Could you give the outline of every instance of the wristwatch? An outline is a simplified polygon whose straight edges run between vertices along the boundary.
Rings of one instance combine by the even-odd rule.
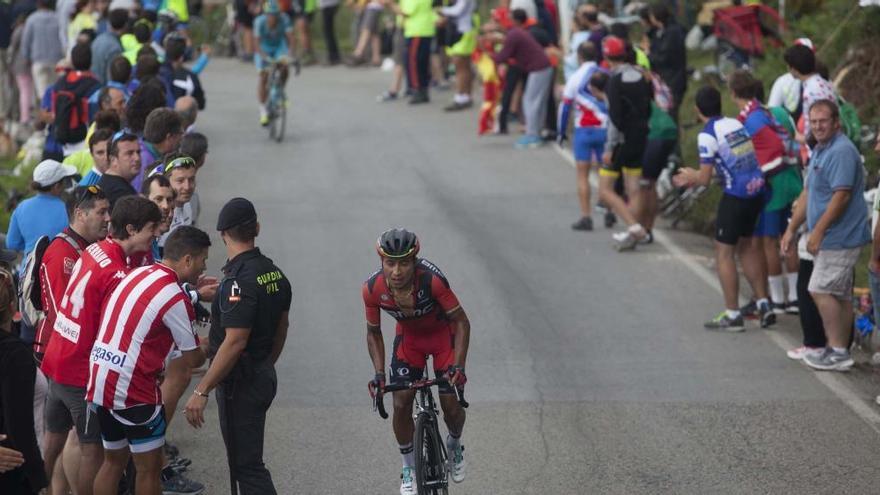
[[[193,390],[193,394],[194,394],[201,397],[205,397],[205,398],[209,397],[209,394],[200,392],[199,390],[195,389]]]

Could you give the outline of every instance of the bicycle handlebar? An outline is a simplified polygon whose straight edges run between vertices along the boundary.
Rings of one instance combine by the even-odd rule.
[[[425,389],[433,386],[437,386],[449,384],[448,380],[441,378],[436,379],[425,379],[414,381],[408,381],[395,384],[390,384],[377,391],[373,399],[374,400],[373,409],[377,411],[382,419],[388,419],[388,414],[384,407],[383,394],[388,392]],[[465,399],[464,390],[456,386],[452,386],[459,404],[464,408],[468,408],[469,404]]]

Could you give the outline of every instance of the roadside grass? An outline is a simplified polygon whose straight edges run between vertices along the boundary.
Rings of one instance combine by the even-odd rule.
[[[15,191],[26,194],[29,194],[29,185],[32,167],[30,167],[20,176],[12,175],[12,171],[16,166],[18,162],[17,157],[0,157],[0,191],[3,194],[0,197],[3,201],[0,205],[0,228],[3,232],[7,232],[11,212],[7,210],[5,203],[12,195]]]

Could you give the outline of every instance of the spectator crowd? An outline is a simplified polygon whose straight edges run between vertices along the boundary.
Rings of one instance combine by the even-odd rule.
[[[200,308],[199,302],[212,300],[218,280],[200,275],[205,265],[191,262],[207,250],[207,235],[193,227],[199,223],[200,207],[195,175],[208,159],[208,137],[196,131],[198,115],[207,102],[198,77],[209,61],[209,49],[195,47],[187,32],[187,1],[152,2],[72,0],[18,0],[0,3],[0,60],[2,64],[0,115],[13,138],[39,150],[39,161],[32,173],[33,196],[20,202],[12,213],[0,266],[0,353],[2,357],[0,432],[0,494],[41,493],[50,486],[53,493],[201,493],[205,487],[183,475],[190,463],[173,445],[136,441],[129,430],[124,433],[132,443],[133,464],[129,465],[128,451],[109,444],[108,421],[85,399],[101,303],[126,272],[142,266],[167,266],[184,285],[191,307]],[[171,420],[196,368],[205,360],[196,357],[171,359],[159,368],[165,421]],[[198,337],[175,334],[172,341],[187,356]],[[146,428],[149,422],[129,415],[123,423]],[[98,395],[89,402],[103,403]]]

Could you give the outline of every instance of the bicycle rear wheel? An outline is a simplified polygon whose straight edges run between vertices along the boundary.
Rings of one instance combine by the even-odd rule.
[[[415,467],[417,488],[419,495],[444,495],[448,494],[447,485],[447,468],[443,456],[441,442],[435,419],[430,418],[427,414],[421,414],[416,418],[414,441]]]

